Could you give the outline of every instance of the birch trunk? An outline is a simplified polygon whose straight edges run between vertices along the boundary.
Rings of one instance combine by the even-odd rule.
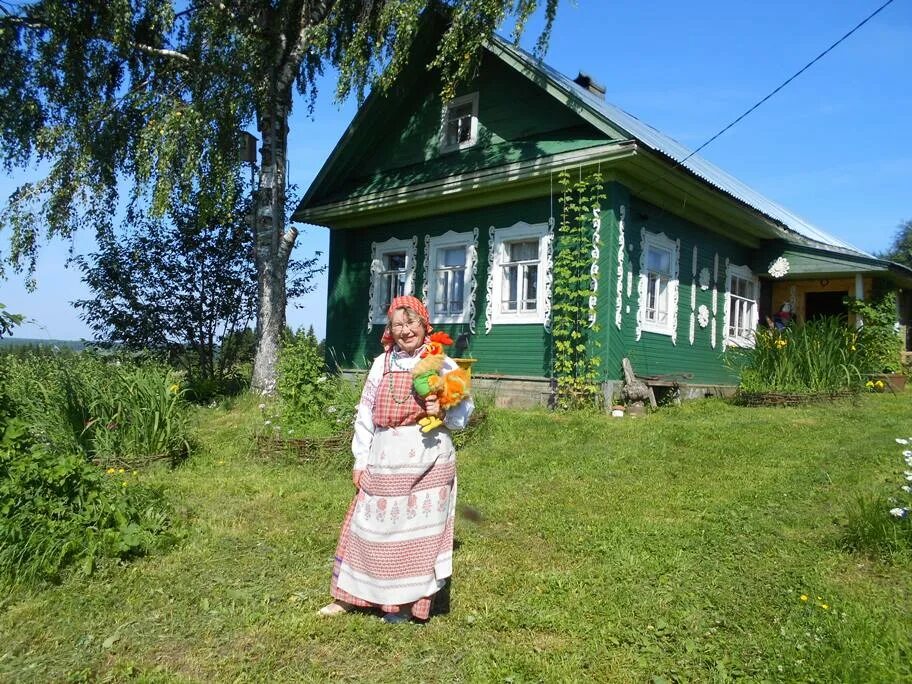
[[[252,377],[252,389],[263,394],[274,394],[276,389],[278,356],[285,324],[287,264],[297,236],[295,228],[284,231],[285,220],[286,160],[288,127],[287,122],[290,106],[290,94],[286,92],[258,117],[258,127],[263,142],[255,211],[255,257],[258,285],[257,329],[259,333]]]

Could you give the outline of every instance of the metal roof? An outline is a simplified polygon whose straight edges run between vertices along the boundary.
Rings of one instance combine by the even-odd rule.
[[[574,81],[502,37],[495,36],[493,42],[499,47],[508,51],[531,68],[544,74],[561,89],[583,101],[591,111],[604,118],[610,124],[625,131],[633,138],[647,147],[665,155],[718,189],[738,199],[797,234],[822,246],[869,257],[871,256],[854,246],[814,226],[787,209],[765,197],[755,190],[708,161],[696,155],[690,156],[691,150],[672,138],[662,133],[631,114],[599,97]]]

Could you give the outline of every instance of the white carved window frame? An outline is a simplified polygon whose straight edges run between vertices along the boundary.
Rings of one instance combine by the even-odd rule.
[[[759,292],[759,279],[753,273],[748,266],[739,266],[728,263],[726,267],[726,286],[724,298],[724,328],[723,347],[732,346],[747,348],[753,348],[755,344],[754,334],[759,320],[758,300]],[[733,304],[733,298],[750,302],[749,335],[730,335],[730,316]],[[734,277],[750,282],[753,288],[753,299],[732,295],[732,281]]]
[[[455,98],[444,105],[441,116],[441,123],[439,135],[439,152],[444,153],[461,150],[475,145],[478,140],[478,111],[479,95],[477,91],[466,95]],[[454,144],[447,144],[447,131],[451,111],[466,104],[471,104],[471,110],[470,135],[468,140]]]
[[[417,255],[417,238],[407,239],[390,238],[383,242],[372,242],[370,309],[369,326],[388,323],[387,309],[390,302],[381,302],[383,290],[381,278],[384,270],[384,259],[385,255],[405,253],[405,269],[406,279],[404,285],[404,294],[413,296],[414,292],[415,271]]]
[[[551,272],[551,243],[552,237],[548,223],[534,224],[519,222],[508,228],[495,229],[493,233],[491,268],[489,273],[491,312],[491,320],[494,325],[509,324],[545,324],[547,320],[546,312],[550,312],[550,290],[548,276]],[[538,294],[535,311],[511,312],[502,312],[503,273],[502,267],[507,260],[506,247],[509,243],[538,240],[538,262],[536,290]]]
[[[474,295],[473,274],[477,273],[477,248],[475,243],[477,239],[472,232],[460,232],[449,231],[443,235],[429,238],[427,242],[427,267],[425,275],[428,311],[431,323],[456,324],[464,324],[470,321],[470,309],[474,309],[471,299]],[[462,313],[455,315],[437,313],[436,307],[437,261],[438,251],[451,248],[463,247],[465,251],[465,266],[463,272],[463,300]]]
[[[639,333],[644,331],[669,336],[676,342],[677,321],[678,315],[679,279],[680,240],[673,240],[662,233],[653,233],[642,229],[641,238],[640,271],[638,279],[638,291],[639,299],[637,315],[638,326],[637,339],[639,339]],[[647,258],[649,246],[670,252],[670,274],[668,274],[667,296],[668,314],[666,323],[662,324],[654,321],[647,320],[646,316],[648,280]]]

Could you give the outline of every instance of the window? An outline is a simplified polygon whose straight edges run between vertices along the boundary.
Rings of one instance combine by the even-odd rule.
[[[729,266],[728,270],[726,300],[725,304],[727,313],[726,345],[750,347],[754,346],[754,337],[758,316],[757,302],[758,282],[748,267],[741,266]]]
[[[534,225],[520,223],[510,228],[495,230],[492,272],[492,317],[494,323],[544,323],[546,311],[549,307],[550,294],[545,288],[545,275],[549,268],[550,235],[546,224]]]
[[[394,297],[413,293],[414,264],[416,255],[417,241],[409,241],[392,238],[382,243],[373,243],[372,248],[373,257],[371,267],[372,278],[371,283],[371,295],[372,309],[371,324],[383,324],[387,322],[387,310]]]
[[[478,132],[478,94],[474,93],[469,95],[457,98],[448,103],[444,109],[440,145],[440,151],[445,152],[463,149],[472,146],[477,142]]]
[[[678,280],[678,264],[679,244],[662,234],[649,233],[644,230],[642,234],[642,247],[639,289],[640,289],[639,314],[641,329],[646,331],[674,336],[677,322]]]
[[[435,323],[468,323],[471,315],[471,308],[472,273],[475,261],[476,250],[472,233],[457,233],[450,231],[444,235],[430,238],[428,244],[428,304],[431,321]]]

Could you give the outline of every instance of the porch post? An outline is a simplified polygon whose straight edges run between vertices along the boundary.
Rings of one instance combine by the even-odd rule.
[[[863,279],[861,273],[855,273],[855,298],[858,300],[864,300],[864,292]],[[863,323],[863,318],[860,314],[856,314],[855,326],[858,328],[862,327]]]

